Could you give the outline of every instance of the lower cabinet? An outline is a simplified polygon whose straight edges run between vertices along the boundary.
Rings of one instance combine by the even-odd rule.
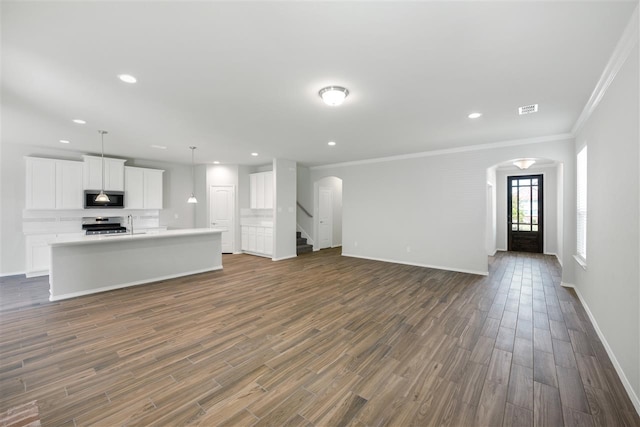
[[[58,234],[43,234],[27,235],[25,240],[26,252],[25,262],[26,261],[25,272],[26,278],[48,275],[50,266],[50,248],[49,244],[54,241],[63,241],[67,239],[72,240],[76,238],[80,235],[84,235],[84,233],[60,233]]]
[[[242,250],[254,254],[271,256],[273,252],[273,228],[271,227],[242,225],[241,228],[241,236]]]

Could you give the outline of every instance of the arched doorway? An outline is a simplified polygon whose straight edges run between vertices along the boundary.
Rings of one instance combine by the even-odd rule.
[[[531,251],[557,256],[561,261],[563,234],[563,163],[550,159],[534,158],[535,163],[523,170],[513,164],[517,159],[510,159],[487,168],[487,213],[486,230],[487,252],[490,257],[497,251],[522,250],[521,246],[513,245],[513,233],[519,233],[525,236],[540,233],[540,249]]]

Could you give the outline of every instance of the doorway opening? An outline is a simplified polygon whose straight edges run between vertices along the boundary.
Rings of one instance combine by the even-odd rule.
[[[507,176],[507,217],[508,251],[543,253],[543,229],[544,225],[543,218],[543,175]]]

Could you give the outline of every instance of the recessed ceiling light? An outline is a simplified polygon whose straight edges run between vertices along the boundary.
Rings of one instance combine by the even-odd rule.
[[[213,161],[213,164],[220,164],[220,162],[218,161]]]
[[[60,139],[59,142],[64,144],[68,144],[71,142],[68,140]]]
[[[132,84],[137,82],[137,80],[134,76],[127,74],[122,74],[118,75],[118,77],[120,80],[126,83]]]
[[[156,144],[149,146],[156,149],[160,149],[164,150],[168,148],[166,146],[158,145],[154,145]]]
[[[255,157],[256,156],[258,156],[258,153],[257,152],[254,152],[250,154]]]
[[[482,113],[475,112],[470,114],[467,116],[471,119],[475,119],[478,118],[482,116]]]
[[[538,104],[530,104],[532,105],[523,106],[518,108],[519,115],[523,115],[530,114],[538,112]]]
[[[81,119],[73,119],[72,121],[77,124],[86,124],[86,121]]]
[[[336,144],[336,142],[334,141],[329,141],[328,144],[330,146],[335,146]]]
[[[348,96],[349,92],[346,88],[338,86],[331,86],[323,88],[319,91],[319,95],[327,105],[332,106],[337,106],[342,104],[346,98]]]

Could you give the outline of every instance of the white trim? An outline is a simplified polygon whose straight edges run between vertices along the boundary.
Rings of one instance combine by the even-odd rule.
[[[379,261],[391,263],[435,269],[456,272],[479,275],[488,276],[488,271],[482,271],[462,269],[458,269],[450,267],[437,266],[433,265],[419,263],[415,263],[389,259],[372,257],[365,256],[345,253],[344,252],[340,255],[344,256],[375,261]]]
[[[273,261],[279,261],[294,258],[298,257],[297,256],[297,254],[292,255],[279,258],[272,258]]]
[[[335,244],[337,245],[332,245],[331,248],[343,247],[342,246],[342,244]]]
[[[638,6],[633,13],[633,14],[615,48],[603,72],[582,112],[570,132],[575,135],[579,132],[598,106],[608,88],[622,67],[638,41]]]
[[[638,414],[640,414],[640,400],[633,389],[614,353],[607,341],[596,320],[580,291],[574,284],[563,282],[561,282],[561,286],[574,289],[591,322],[607,353],[624,387]]]
[[[222,270],[223,266],[218,266],[216,267],[203,269],[201,270],[197,270],[164,276],[121,284],[112,285],[94,289],[86,290],[55,296],[50,295],[49,301],[57,301],[67,299],[98,293],[134,286],[151,283],[176,278],[213,271]]]
[[[49,271],[48,269],[46,270],[42,270],[26,272],[25,275],[26,278],[40,277],[49,275]]]
[[[26,274],[23,270],[23,272],[5,273],[0,274],[0,277],[8,277],[12,276],[25,275],[26,277]]]
[[[306,230],[299,225],[301,224],[296,223],[296,231],[300,232],[302,237],[306,238],[308,244],[314,245],[314,241],[313,240],[306,231]]]
[[[587,265],[586,260],[585,260],[580,256],[576,254],[574,254],[573,257],[575,261],[579,264],[582,269],[586,271],[587,269]]]
[[[317,170],[368,164],[393,161],[417,158],[459,153],[507,147],[564,140],[574,138],[575,135],[568,133],[537,137],[503,141],[476,145],[466,146],[448,149],[435,150],[423,152],[369,159],[316,166],[309,167],[310,170]]]
[[[249,251],[247,250],[243,250],[241,253],[245,254],[267,258],[272,258],[272,255],[263,253]]]
[[[397,156],[381,157],[373,159],[361,160],[357,160],[350,162],[336,163],[328,165],[312,166],[308,169],[312,170],[327,169],[350,166],[364,165],[374,163],[390,162],[398,160],[414,159],[422,157],[442,156],[446,154],[464,153],[472,151],[486,150],[490,150],[494,148],[511,147],[519,145],[538,144],[544,142],[560,141],[573,138],[573,134],[567,133],[543,136],[532,138],[514,139],[506,141],[495,142],[491,142],[487,144],[469,145],[463,147],[451,148],[446,148],[442,150],[424,151],[419,153],[403,154]]]
[[[492,254],[489,254],[487,255],[492,257],[495,256],[498,250],[499,249],[495,249]]]

